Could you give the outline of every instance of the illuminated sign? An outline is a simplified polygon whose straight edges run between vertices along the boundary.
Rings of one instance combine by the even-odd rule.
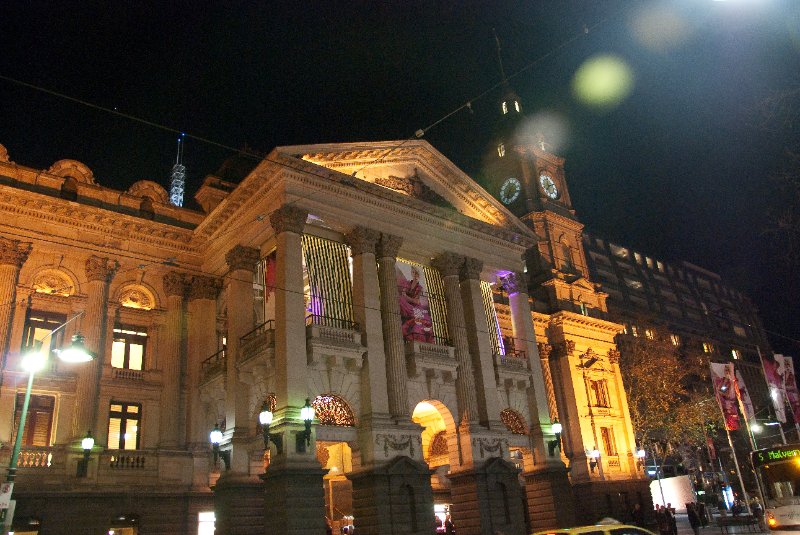
[[[796,445],[788,445],[772,448],[764,449],[752,452],[752,459],[754,467],[761,466],[774,462],[795,459],[795,458],[800,459],[800,445],[794,444]]]

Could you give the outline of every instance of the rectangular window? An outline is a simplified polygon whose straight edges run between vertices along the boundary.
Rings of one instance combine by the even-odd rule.
[[[680,345],[680,336],[676,334],[671,334],[670,336],[670,340],[673,346],[678,346]]]
[[[145,329],[138,327],[127,327],[119,326],[113,329],[113,336],[111,361],[112,367],[134,370],[144,370],[144,361],[148,335]]]
[[[631,325],[630,327],[630,331],[631,333],[634,337],[638,337],[639,335],[638,327],[635,325]]]
[[[655,337],[654,331],[651,329],[645,329],[645,337],[648,339],[653,340]]]
[[[42,446],[46,447],[51,445],[51,435],[54,412],[55,400],[54,396],[38,395],[32,394],[30,398],[28,410],[26,418],[25,427],[22,436],[22,445],[27,446]],[[25,394],[19,392],[16,397],[15,412],[14,429],[18,430]]]
[[[108,443],[107,447],[110,449],[131,450],[139,449],[140,424],[141,416],[141,405],[136,403],[118,402],[112,401],[110,405],[109,418]]]
[[[736,349],[732,349],[731,351],[732,357],[735,360],[739,360],[741,357],[741,351]]]
[[[215,529],[215,511],[206,511],[198,513],[198,528],[197,535],[214,535]]]
[[[306,234],[302,234],[304,288],[306,305],[306,317],[316,324],[348,329],[354,329],[352,310],[352,286],[350,274],[350,248],[345,244]],[[266,278],[269,287],[269,268],[267,268]]]
[[[708,342],[703,342],[702,346],[705,353],[713,353],[714,351],[714,345]]]
[[[608,395],[607,382],[606,380],[590,380],[590,389],[594,398],[594,405],[598,407],[603,407],[607,408],[610,407]]]
[[[49,353],[52,349],[61,347],[63,338],[64,331],[60,330],[48,338],[52,331],[62,325],[68,320],[66,315],[33,310],[29,310],[26,319],[23,333],[22,350],[24,352],[33,350],[44,349]],[[42,345],[43,340],[46,345],[43,349]]]
[[[601,436],[604,450],[606,455],[611,456],[615,456],[618,454],[616,448],[613,430],[613,428],[601,427]]]
[[[746,337],[746,332],[744,328],[740,326],[736,325],[733,328],[734,332],[737,336],[744,337]]]

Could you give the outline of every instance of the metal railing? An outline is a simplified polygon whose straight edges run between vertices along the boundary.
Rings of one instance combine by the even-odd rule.
[[[331,327],[347,330],[359,331],[360,327],[358,323],[347,319],[331,317],[317,314],[310,314],[306,316],[306,326],[317,325]]]
[[[226,349],[224,348],[201,362],[201,373],[204,375],[212,373],[220,369],[225,369],[226,365]]]
[[[239,338],[243,344],[259,337],[261,335],[268,331],[275,329],[275,320],[268,320],[258,325],[253,329]]]

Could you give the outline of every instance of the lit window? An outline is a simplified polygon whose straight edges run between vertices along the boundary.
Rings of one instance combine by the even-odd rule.
[[[43,349],[48,352],[53,349],[61,346],[64,331],[60,330],[48,338],[52,331],[66,322],[66,315],[30,310],[26,318],[23,335],[22,352],[33,350]],[[42,349],[42,343],[46,340],[48,345]]]
[[[590,380],[590,389],[593,395],[594,406],[601,407],[610,407],[607,384],[607,380]]]
[[[614,438],[613,428],[601,427],[601,436],[604,450],[606,455],[611,456],[615,456],[618,454],[616,449],[615,436]]]
[[[519,102],[518,101],[514,101],[514,104],[516,112],[520,112],[521,111]]]
[[[30,397],[24,431],[22,435],[22,445],[27,446],[41,446],[45,447],[51,445],[51,436],[55,402],[54,396],[38,395],[35,394]],[[25,397],[25,393],[17,393],[16,400],[14,429],[18,431],[20,418]]]
[[[650,329],[645,329],[645,337],[648,339],[652,340],[655,338],[654,333],[654,331]]]
[[[624,279],[627,286],[632,289],[636,289],[639,290],[643,288],[643,286],[642,282],[637,280],[631,279],[626,277]]]
[[[703,342],[702,346],[705,353],[713,353],[714,351],[714,345],[708,342]]]
[[[497,149],[499,157],[504,157],[506,150],[505,152],[505,148],[504,144],[500,144]]]
[[[508,107],[506,102],[504,101],[502,104],[502,110],[503,114],[507,114],[508,112]]]
[[[636,337],[638,337],[639,336],[638,327],[635,325],[631,325],[631,334]]]
[[[141,410],[141,405],[135,403],[113,402],[110,405],[109,417],[108,440],[108,449],[133,450],[138,449],[139,445]]]
[[[215,529],[215,515],[214,511],[207,511],[198,513],[198,528],[197,535],[214,535]]]
[[[746,332],[744,328],[740,326],[736,325],[733,328],[734,332],[737,336],[744,337],[746,337]]]
[[[642,264],[642,256],[638,253],[634,253],[635,260],[640,264]]]
[[[731,352],[732,358],[735,360],[739,360],[741,357],[741,351],[736,349],[732,349]]]
[[[118,327],[113,329],[114,335],[112,346],[111,365],[115,368],[120,368],[134,370],[142,370],[144,359],[147,340],[147,334],[144,329],[136,327]]]
[[[673,345],[675,346],[679,346],[680,344],[680,338],[679,336],[675,334],[671,334],[670,336],[670,340]]]

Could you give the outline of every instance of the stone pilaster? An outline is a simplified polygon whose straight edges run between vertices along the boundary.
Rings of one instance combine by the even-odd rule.
[[[232,433],[231,471],[246,475],[249,471],[249,455],[247,449],[247,442],[254,429],[253,422],[249,421],[248,386],[239,380],[238,363],[241,337],[254,327],[254,310],[253,275],[260,257],[259,250],[254,248],[236,245],[225,256],[229,269],[226,294],[227,302],[226,399],[226,430]]]
[[[159,447],[165,449],[175,449],[182,444],[184,435],[183,423],[184,419],[181,393],[183,388],[182,373],[183,363],[182,345],[183,321],[183,303],[187,288],[187,276],[182,273],[171,271],[163,276],[163,286],[166,297],[166,310],[165,321],[160,341],[160,363],[163,384],[172,386],[162,390],[161,395],[160,438]]]
[[[222,535],[246,535],[276,533],[288,533],[284,532],[273,531],[273,523],[271,518],[268,529],[265,525],[265,502],[270,501],[265,499],[264,484],[256,478],[244,477],[240,474],[229,472],[223,472],[213,488],[215,517],[216,517],[215,532]],[[320,490],[322,485],[320,480]]]
[[[493,428],[504,429],[499,417],[500,411],[498,400],[492,346],[488,329],[488,320],[484,306],[480,278],[483,267],[482,261],[472,258],[466,258],[460,270],[461,295],[464,311],[464,316],[478,401],[479,419],[483,425]]]
[[[12,240],[0,237],[0,303],[4,304],[0,308],[0,354],[2,354],[2,364],[0,370],[5,370],[9,342],[14,310],[15,312],[16,289],[20,270],[30,254],[32,247],[31,243],[23,243],[17,240]]]
[[[107,307],[109,284],[119,267],[117,260],[92,255],[88,258],[85,265],[85,273],[87,281],[87,298],[85,312],[80,324],[83,328],[86,346],[89,350],[97,353],[97,358],[90,362],[77,365],[78,374],[76,392],[77,404],[75,422],[72,431],[73,438],[81,439],[89,429],[96,437],[96,429],[98,413],[99,383],[103,364],[107,361],[104,354],[107,326]]]
[[[398,297],[396,267],[395,268],[397,254],[402,244],[402,238],[386,234],[382,234],[377,251],[379,265],[378,270],[384,344],[384,350],[386,354],[386,370],[389,411],[392,417],[398,420],[410,420],[408,402],[407,379],[407,372],[405,358],[405,349],[401,326],[401,316]]]
[[[454,348],[458,367],[458,373],[456,381],[456,387],[459,413],[456,418],[457,425],[477,423],[479,418],[477,398],[475,392],[475,380],[466,327],[464,319],[464,313],[459,282],[459,273],[465,258],[452,253],[443,253],[434,260],[434,265],[440,272],[444,280],[445,296],[447,307],[447,320],[448,332]]]

